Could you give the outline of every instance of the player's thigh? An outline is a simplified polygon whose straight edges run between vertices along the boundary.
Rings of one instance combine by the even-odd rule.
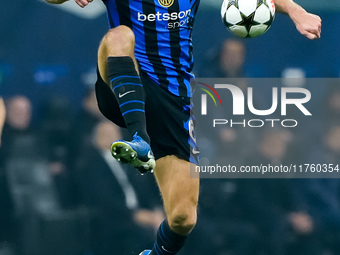
[[[181,215],[189,217],[189,221],[196,221],[196,216],[199,192],[199,180],[198,176],[192,176],[190,169],[193,165],[192,163],[174,156],[166,156],[157,160],[154,172],[157,182],[163,198],[164,207],[168,218],[170,220],[177,216],[181,216]]]

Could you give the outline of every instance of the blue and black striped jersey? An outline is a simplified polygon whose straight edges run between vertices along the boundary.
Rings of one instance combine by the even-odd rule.
[[[111,28],[121,25],[125,25],[131,28],[135,35],[136,40],[135,51],[135,57],[139,62],[142,72],[146,72],[152,80],[161,86],[165,86],[170,92],[178,96],[191,96],[190,79],[194,77],[191,72],[193,67],[193,58],[192,53],[193,49],[192,42],[192,32],[194,19],[200,0],[102,0],[107,8],[109,24]]]

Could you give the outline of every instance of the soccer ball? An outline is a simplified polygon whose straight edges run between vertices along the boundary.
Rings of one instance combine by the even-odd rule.
[[[221,13],[222,19],[225,25],[231,33],[237,36],[244,37],[256,37],[263,34],[268,30],[272,23],[274,19],[275,13],[275,6],[273,0],[224,0],[221,9]]]

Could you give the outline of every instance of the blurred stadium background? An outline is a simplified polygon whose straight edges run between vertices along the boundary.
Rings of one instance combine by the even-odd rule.
[[[128,177],[137,194],[141,184],[150,192],[147,199],[139,197],[139,206],[128,207],[124,185],[107,169],[97,175],[97,169],[86,169],[92,161],[90,149],[100,150],[100,145],[90,143],[100,137],[99,126],[103,121],[93,106],[92,90],[96,77],[96,54],[100,39],[108,29],[105,10],[98,0],[82,11],[72,1],[62,6],[47,5],[43,0],[12,0],[0,2],[0,95],[5,98],[8,108],[13,103],[14,110],[8,113],[7,129],[4,133],[0,156],[0,255],[35,255],[46,254],[71,255],[134,254],[152,245],[154,230],[162,213],[158,210],[161,204],[155,184],[150,176],[139,178],[132,170]],[[340,254],[340,183],[336,179],[328,181],[316,180],[275,180],[243,180],[202,180],[202,196],[200,210],[200,221],[182,254],[244,255],[249,254],[335,255]],[[295,1],[311,12],[318,14],[323,19],[322,36],[320,40],[310,41],[299,34],[288,17],[277,15],[272,26],[266,34],[255,39],[241,40],[246,50],[242,73],[248,77],[281,77],[287,75],[337,79],[340,75],[340,37],[337,29],[340,25],[340,2],[332,1],[301,0]],[[316,127],[311,130],[292,135],[280,130],[269,139],[269,151],[279,147],[277,163],[291,160],[291,156],[328,162],[340,163],[340,105],[340,83],[335,82],[331,85],[314,87],[312,93],[319,105],[314,107],[318,120],[310,124]],[[219,8],[222,1],[203,0],[194,27],[195,66],[194,71],[198,77],[204,74],[226,39],[233,39],[221,22]],[[222,149],[234,156],[232,160],[262,153],[245,151],[234,155],[238,146],[250,141],[256,144],[262,144],[254,137],[266,139],[266,134],[250,134],[250,139],[240,131],[223,130],[220,135],[228,145]],[[311,150],[297,153],[299,141],[305,143]],[[117,246],[122,246],[120,253],[112,251]],[[118,188],[106,190],[107,184]],[[235,137],[246,139],[240,142]]]
[[[5,2],[1,3],[2,16],[1,14],[0,83],[1,92],[5,97],[20,92],[32,98],[34,104],[41,102],[41,98],[57,92],[71,99],[73,107],[79,106],[83,89],[93,84],[96,61],[96,50],[100,40],[107,29],[107,23],[105,11],[99,2],[92,12],[89,7],[86,11],[74,9],[74,5],[70,3],[68,8],[48,5],[42,1],[21,1]],[[295,67],[302,68],[308,77],[339,77],[340,53],[337,49],[340,40],[336,30],[339,24],[339,8],[337,3],[328,4],[318,1],[299,1],[308,11],[315,12],[322,17],[323,21],[322,39],[318,41],[308,41],[297,33],[292,23],[288,18],[278,14],[274,23],[268,32],[259,38],[244,41],[247,51],[245,69],[250,70],[249,77],[280,77],[283,70],[288,67]],[[204,69],[204,59],[208,51],[219,46],[223,40],[231,36],[220,21],[219,4],[202,1],[202,5],[196,19],[194,38],[196,69]]]

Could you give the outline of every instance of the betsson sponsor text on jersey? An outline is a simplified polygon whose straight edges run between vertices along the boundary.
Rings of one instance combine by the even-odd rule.
[[[189,10],[184,11],[168,13],[163,13],[158,11],[157,13],[151,13],[147,15],[142,13],[138,12],[138,21],[145,22],[143,21],[148,21],[152,22],[157,21],[174,21],[172,22],[168,22],[168,24],[167,28],[170,29],[181,27],[185,26],[188,22],[191,13],[191,9],[187,9]]]

